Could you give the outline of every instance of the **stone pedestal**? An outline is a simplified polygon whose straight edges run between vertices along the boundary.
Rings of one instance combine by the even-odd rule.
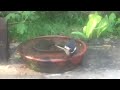
[[[0,17],[0,62],[4,62],[8,61],[9,53],[8,47],[9,49],[8,40],[8,33],[7,24],[4,19]]]

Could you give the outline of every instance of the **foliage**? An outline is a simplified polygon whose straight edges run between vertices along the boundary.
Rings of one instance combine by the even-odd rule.
[[[89,12],[85,11],[5,11],[3,12],[4,11],[0,12],[0,16],[5,17],[5,18],[8,23],[10,37],[12,41],[24,41],[28,39],[45,35],[62,35],[73,36],[77,38],[83,38],[87,40],[90,39],[94,38],[107,37],[115,36],[119,37],[120,35],[120,28],[119,23],[120,25],[120,20],[119,16],[120,12],[114,12],[112,11],[108,12],[100,11],[102,12],[88,11]]]
[[[39,18],[38,17],[38,16],[35,15],[35,11],[16,11],[18,12],[10,13],[5,17],[6,21],[11,22],[12,22],[13,25],[15,22],[15,26],[14,26],[17,31],[18,34],[25,34],[23,33],[27,32],[28,28],[28,24],[32,22],[30,21],[33,21]]]
[[[108,33],[113,33],[116,25],[120,23],[120,19],[118,18],[119,19],[115,19],[117,18],[115,14],[116,13],[112,13],[108,16],[109,15],[106,15],[103,17],[96,12],[93,14],[89,14],[89,19],[86,26],[83,27],[83,31],[81,32],[79,31],[70,33],[74,35],[79,35],[81,37],[85,39],[90,39],[95,36],[95,37],[99,38],[103,33],[104,35],[105,36],[110,34]]]
[[[37,37],[43,35],[67,35],[69,36],[72,30],[76,29],[76,27],[80,27],[79,28],[84,25],[84,23],[85,19],[81,17],[81,14],[74,14],[72,11],[73,15],[70,14],[71,12],[56,12],[58,11],[51,12],[45,11],[47,12],[43,11],[42,12],[32,11],[18,11],[16,12],[11,12],[9,13],[5,16],[6,20],[7,22],[8,20],[10,35],[12,40],[22,41],[32,38]],[[69,13],[67,14],[65,13]]]

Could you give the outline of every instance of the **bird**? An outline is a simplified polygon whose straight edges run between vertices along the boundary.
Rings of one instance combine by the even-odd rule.
[[[66,55],[71,56],[72,56],[76,53],[77,49],[76,43],[74,39],[70,39],[64,46],[65,47],[58,46],[60,45],[54,45],[57,47],[65,51]]]

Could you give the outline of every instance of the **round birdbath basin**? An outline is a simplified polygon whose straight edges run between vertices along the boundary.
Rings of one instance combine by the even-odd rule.
[[[59,45],[64,46],[66,42],[67,42],[72,38],[65,36],[42,36],[37,38],[36,38],[28,40],[29,41],[24,42],[19,45],[17,50],[21,57],[30,68],[36,70],[36,71],[53,72],[61,72],[70,70],[74,68],[79,65],[80,65],[80,63],[83,57],[87,50],[87,46],[86,45],[83,41],[79,40],[75,40],[76,42],[77,50],[76,54],[75,54],[72,56],[65,55],[67,54],[62,50],[56,47],[55,46],[55,45]]]

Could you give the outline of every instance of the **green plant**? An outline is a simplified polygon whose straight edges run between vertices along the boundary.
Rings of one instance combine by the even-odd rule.
[[[72,12],[72,13],[67,14],[68,12],[51,12],[47,11],[49,12],[42,11],[38,12],[39,11],[16,11],[12,12],[6,12],[4,15],[5,18],[8,23],[9,27],[8,30],[9,28],[10,40],[11,40],[15,42],[16,41],[23,41],[36,37],[46,35],[67,35],[69,36],[72,30],[78,28],[82,27],[84,24],[86,20],[85,15],[79,14],[76,13],[76,14]]]
[[[14,28],[18,34],[25,34],[23,33],[27,32],[28,28],[28,24],[29,24],[38,19],[38,17],[35,13],[35,11],[16,11],[18,12],[9,13],[6,17],[5,16],[6,22],[7,20],[10,25],[14,25]]]
[[[16,11],[12,12],[7,12],[9,13],[4,16],[6,20],[8,23],[10,40],[15,41],[24,41],[31,38],[35,36],[35,33],[32,32],[32,30],[35,31],[34,28],[35,26],[36,28],[36,30],[39,26],[35,24],[37,23],[39,18],[40,18],[36,11]]]
[[[120,19],[117,20],[116,17],[115,13],[111,13],[108,18],[108,15],[107,14],[104,18],[96,12],[97,13],[91,14],[89,14],[89,19],[86,26],[84,26],[82,32],[78,31],[70,33],[73,35],[78,35],[82,38],[87,39],[87,40],[93,38],[94,36],[98,38],[103,34],[106,35],[109,33],[113,33],[113,31],[115,27],[116,24],[120,23]]]

